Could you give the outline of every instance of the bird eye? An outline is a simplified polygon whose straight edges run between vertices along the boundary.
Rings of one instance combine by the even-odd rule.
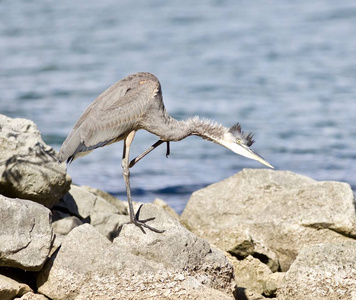
[[[241,140],[240,139],[236,139],[236,143],[239,144],[241,144]]]

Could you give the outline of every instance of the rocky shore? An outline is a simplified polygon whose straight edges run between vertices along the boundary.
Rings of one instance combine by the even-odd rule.
[[[245,169],[234,176],[193,193],[182,215],[178,216],[164,201],[156,199],[153,204],[143,204],[140,218],[157,217],[150,225],[166,231],[161,235],[147,230],[145,234],[134,225],[125,225],[118,235],[118,225],[128,221],[127,204],[104,192],[93,188],[73,185],[64,164],[58,165],[55,151],[44,143],[36,126],[31,120],[13,119],[0,115],[0,299],[35,299],[230,299],[356,299],[356,219],[354,194],[348,184],[339,182],[319,182],[304,176],[285,171]]]

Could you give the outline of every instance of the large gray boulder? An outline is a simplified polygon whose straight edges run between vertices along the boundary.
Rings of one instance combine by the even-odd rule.
[[[42,204],[50,208],[57,203],[62,196],[68,191],[71,181],[70,177],[66,175],[66,168],[65,164],[59,165],[55,157],[55,151],[49,146],[44,143],[37,127],[32,121],[24,119],[13,119],[0,114],[0,192],[4,195],[13,198],[19,198],[31,200]]]
[[[260,259],[261,255],[253,249],[257,245],[262,245],[267,253],[276,253],[282,270],[286,271],[294,260],[303,246],[321,243],[342,242],[356,237],[356,222],[353,192],[348,184],[337,182],[319,182],[304,176],[285,171],[259,170],[246,169],[241,172],[225,180],[193,193],[181,217],[181,221],[196,234],[219,246],[223,244],[223,249],[233,254],[248,245],[251,249],[249,254]],[[265,254],[261,257],[270,261],[274,257]],[[219,235],[215,232],[224,233]]]
[[[40,270],[45,262],[50,251],[53,236],[51,224],[51,212],[44,206],[32,201],[8,198],[4,196],[0,195],[0,214],[1,218],[0,227],[0,266],[14,267],[26,270],[36,271]]]
[[[38,276],[38,291],[51,299],[182,299],[232,299],[233,269],[223,254],[218,250],[212,249],[207,242],[195,236],[161,208],[147,204],[142,207],[141,218],[156,216],[156,220],[149,222],[152,226],[166,230],[162,235],[146,230],[146,235],[134,225],[124,225],[119,237],[112,243],[88,223],[75,228],[65,237],[59,250],[52,256]]]
[[[303,299],[307,300],[322,299],[356,299],[356,241],[352,241],[335,244],[321,244],[303,248],[300,252],[297,258],[286,274],[284,282],[278,292],[278,299]]]

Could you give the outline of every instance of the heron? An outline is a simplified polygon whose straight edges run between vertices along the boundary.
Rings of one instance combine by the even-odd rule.
[[[126,188],[130,219],[129,223],[135,224],[145,233],[144,228],[159,233],[165,232],[146,224],[156,218],[152,217],[143,220],[139,218],[141,206],[135,215],[132,200],[130,182],[130,169],[140,160],[154,149],[163,143],[167,144],[166,157],[170,154],[170,142],[179,141],[189,136],[197,136],[225,147],[240,155],[257,161],[271,168],[274,168],[250,147],[254,143],[253,134],[242,131],[240,124],[238,123],[229,128],[210,120],[197,116],[184,120],[178,120],[170,116],[165,109],[160,82],[152,73],[142,72],[128,76],[109,87],[92,102],[83,113],[61,146],[58,156],[59,163],[66,162],[71,163],[74,159],[86,155],[95,149],[123,140],[122,170]],[[130,148],[136,132],[141,128],[159,137],[158,141],[141,154],[129,161]]]

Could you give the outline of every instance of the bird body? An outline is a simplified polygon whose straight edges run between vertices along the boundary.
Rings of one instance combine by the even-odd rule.
[[[141,228],[145,227],[157,232],[162,232],[147,225],[148,220],[138,221],[138,216],[133,214],[129,177],[129,168],[160,144],[166,141],[168,146],[170,141],[179,141],[190,135],[195,135],[223,146],[241,155],[258,161],[270,167],[273,167],[249,147],[253,144],[253,135],[244,133],[238,123],[230,128],[226,128],[218,123],[196,117],[181,121],[175,119],[168,115],[164,106],[160,82],[155,76],[149,73],[142,72],[128,76],[114,84],[97,97],[91,105],[85,110],[64,142],[59,152],[58,158],[60,162],[70,162],[78,157],[85,155],[97,148],[119,141],[124,139],[124,150],[122,166],[127,190],[131,221]],[[129,151],[135,132],[142,129],[159,136],[159,141],[141,155],[136,161],[129,163]],[[167,147],[167,155],[170,151]]]
[[[59,153],[59,159],[61,162],[69,159],[70,161],[96,148],[124,139],[127,134],[131,131],[141,129],[142,125],[142,117],[150,111],[154,107],[159,114],[163,114],[164,107],[160,97],[156,97],[155,94],[160,93],[160,85],[156,77],[148,73],[139,73],[128,77],[114,84],[97,97],[94,101],[84,112],[77,122],[73,129],[64,142]]]

